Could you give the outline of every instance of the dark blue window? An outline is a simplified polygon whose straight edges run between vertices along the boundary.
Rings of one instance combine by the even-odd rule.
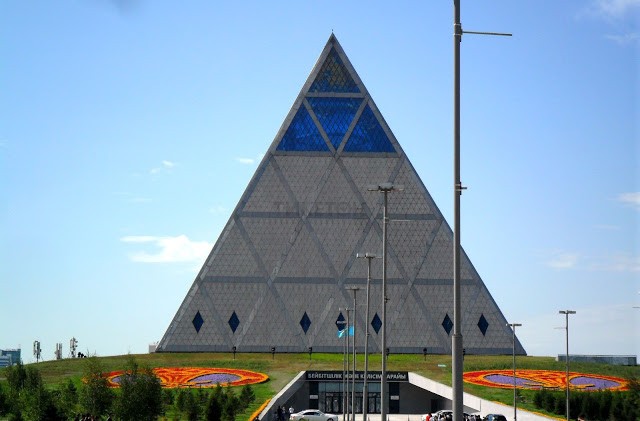
[[[337,318],[335,323],[338,331],[345,329],[346,325],[346,321],[342,313],[340,311],[338,318]]]
[[[343,150],[347,152],[384,152],[391,153],[396,152],[394,148],[382,127],[369,106],[368,104],[364,110],[359,119]]]
[[[283,151],[329,151],[329,149],[308,112],[305,107],[301,105],[278,146],[277,149]]]
[[[371,325],[376,333],[377,335],[382,325],[382,322],[377,313],[376,313],[373,318],[371,322]]]
[[[199,311],[198,310],[195,316],[192,321],[192,323],[197,333],[199,333],[199,331],[201,328],[204,322],[204,321]]]
[[[313,92],[327,92],[358,93],[360,91],[336,51],[332,48],[315,80],[308,91]]]
[[[489,325],[488,321],[486,319],[482,313],[481,315],[477,325],[482,333],[484,337],[485,335]]]
[[[305,312],[301,319],[299,323],[303,330],[305,334],[306,334],[311,324],[311,322],[306,312]]]
[[[228,322],[229,325],[233,333],[235,333],[235,332],[238,327],[240,323],[239,319],[237,315],[234,310]]]
[[[444,319],[443,320],[442,325],[444,329],[447,333],[449,335],[452,329],[453,325],[453,323],[448,315],[449,314],[446,314]]]
[[[335,149],[338,148],[352,121],[362,101],[362,98],[338,98],[308,97],[308,101]]]

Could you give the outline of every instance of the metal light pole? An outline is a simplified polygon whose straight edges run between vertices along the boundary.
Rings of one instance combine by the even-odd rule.
[[[521,326],[523,324],[515,323],[507,323],[506,325],[511,327],[513,331],[513,395],[514,417],[514,421],[518,420],[517,419],[517,408],[516,377],[516,356],[515,349],[516,337],[515,335],[516,327]]]
[[[347,347],[346,336],[343,342],[343,361],[342,384],[343,388],[342,399],[342,409],[343,421],[346,420],[346,386],[345,388],[346,380],[346,375],[347,365],[346,361],[347,351]],[[347,316],[346,327],[343,327],[342,332],[343,336],[345,331],[348,332],[348,308],[339,308],[340,311],[344,310],[347,312]]]
[[[461,330],[461,308],[460,285],[460,197],[463,189],[460,178],[460,45],[462,38],[462,29],[460,19],[460,0],[454,0],[454,131],[454,248],[453,252],[454,262],[453,294],[454,302],[454,320],[452,340],[452,399],[453,419],[457,421],[463,420],[463,385],[462,381],[463,367],[463,340]]]
[[[453,36],[454,50],[454,126],[453,130],[454,138],[454,249],[453,253],[454,261],[453,295],[454,303],[453,309],[454,315],[452,342],[452,398],[453,420],[458,421],[463,420],[463,340],[461,330],[460,259],[461,252],[460,245],[460,198],[462,191],[467,187],[463,187],[460,178],[460,47],[463,33],[486,35],[494,35],[511,36],[511,34],[490,32],[463,31],[460,19],[460,0],[453,0],[454,6],[454,32]]]
[[[387,206],[388,202],[387,197],[389,192],[405,190],[403,186],[397,185],[388,182],[379,184],[368,188],[369,191],[377,191],[382,192],[384,196],[383,217],[383,229],[382,284],[382,301],[381,352],[382,359],[381,370],[381,421],[387,421],[387,397],[386,388],[387,384],[386,363],[386,358],[385,354],[386,348],[386,312],[387,294],[386,290],[387,252],[387,227],[388,221]]]
[[[565,314],[566,346],[566,417],[567,421],[569,421],[570,417],[569,388],[569,331],[568,318],[570,314],[576,314],[576,311],[570,310],[561,310],[558,314]]]
[[[371,259],[379,257],[374,254],[370,253],[357,254],[357,258],[367,258],[367,276],[366,299],[365,324],[365,342],[364,349],[365,347],[364,366],[363,393],[363,421],[367,421],[368,411],[368,354],[369,326],[369,305],[370,293],[371,271]]]
[[[355,386],[356,364],[356,328],[357,312],[356,314],[357,307],[356,292],[361,288],[353,286],[355,287],[346,288],[352,291],[354,300],[353,303],[353,354],[352,377],[352,388],[351,392],[352,412],[352,420],[355,421]],[[349,331],[346,332],[349,333]]]

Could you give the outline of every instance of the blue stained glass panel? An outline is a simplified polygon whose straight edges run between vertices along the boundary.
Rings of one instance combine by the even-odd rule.
[[[277,150],[286,151],[329,151],[328,147],[308,112],[304,106],[301,106],[294,117],[277,148]]]
[[[485,335],[489,325],[488,321],[486,319],[482,313],[481,315],[477,325],[483,335],[484,337]]]
[[[360,93],[359,89],[334,48],[332,48],[321,68],[315,80],[308,91],[312,92],[333,92]]]
[[[362,98],[336,98],[314,97],[308,97],[308,101],[335,149],[338,148],[352,121],[362,101]]]
[[[192,323],[197,333],[199,333],[199,331],[201,328],[204,322],[204,321],[199,311],[198,310],[193,320],[192,319]]]
[[[449,335],[452,329],[453,325],[453,323],[448,314],[446,314],[444,319],[443,320],[442,325],[444,329],[447,333]]]
[[[382,326],[382,322],[377,313],[376,313],[373,318],[371,322],[371,325],[376,333],[377,334]]]
[[[306,334],[311,324],[311,321],[306,312],[305,312],[302,317],[299,323],[300,323],[301,326],[305,334]]]
[[[234,310],[228,322],[229,325],[233,333],[235,333],[235,332],[238,327],[240,323],[239,319]]]
[[[396,152],[394,148],[382,127],[369,106],[367,105],[360,117],[345,146],[343,150],[347,152],[382,152],[391,153]]]

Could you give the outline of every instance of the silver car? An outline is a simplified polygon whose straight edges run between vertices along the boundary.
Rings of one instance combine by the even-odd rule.
[[[290,421],[338,421],[338,416],[333,414],[326,414],[318,410],[308,409],[290,415]]]

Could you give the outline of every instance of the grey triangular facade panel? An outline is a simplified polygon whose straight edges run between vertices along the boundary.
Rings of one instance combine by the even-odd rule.
[[[381,352],[381,333],[373,320],[382,316],[381,258],[372,260],[369,308],[369,320],[365,320],[367,262],[356,254],[368,252],[381,255],[383,195],[366,189],[369,185],[389,182],[403,185],[405,190],[388,194],[388,211],[391,221],[387,238],[387,346],[392,353],[451,353],[450,321],[453,317],[453,233],[364,86],[334,35],[332,34],[294,104],[157,348],[158,352],[229,352],[235,347],[238,352],[285,352],[306,352],[311,346],[315,352],[343,352],[344,340],[338,337],[337,319],[353,306],[352,286],[359,287],[355,325],[358,353],[364,350],[364,328],[370,329],[370,352]],[[511,354],[512,334],[505,318],[463,250],[461,271],[462,335],[467,354]],[[516,338],[516,353],[526,353]]]

